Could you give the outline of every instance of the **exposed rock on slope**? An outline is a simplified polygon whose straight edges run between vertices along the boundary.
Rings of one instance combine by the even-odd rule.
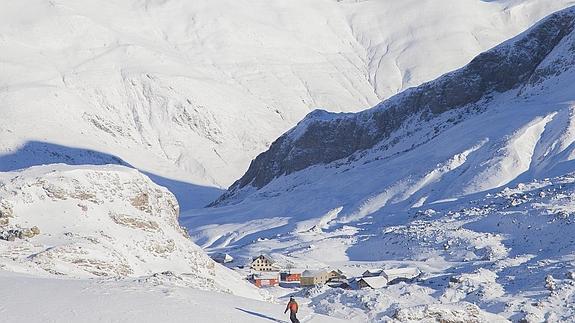
[[[18,272],[30,272],[77,277],[111,277],[144,276],[168,271],[185,278],[187,285],[199,288],[227,291],[253,297],[259,297],[239,276],[216,264],[197,246],[190,241],[186,233],[178,224],[179,208],[175,197],[166,189],[156,185],[138,171],[119,166],[79,167],[58,165],[37,167],[20,172],[0,173],[0,203],[3,215],[10,214],[9,220],[0,227],[0,231],[22,232],[15,241],[0,241],[0,268]]]
[[[294,128],[275,141],[268,151],[258,156],[251,164],[245,175],[231,186],[229,192],[219,200],[223,200],[248,185],[261,188],[280,175],[289,174],[317,164],[324,164],[348,157],[390,139],[393,132],[403,127],[408,128],[418,121],[429,120],[448,111],[459,110],[463,113],[469,110],[480,110],[478,103],[489,101],[494,93],[500,93],[534,84],[542,77],[560,73],[569,64],[548,64],[540,66],[557,47],[565,43],[571,43],[569,37],[575,26],[575,9],[571,8],[553,14],[523,34],[477,57],[464,68],[445,75],[438,79],[402,93],[369,110],[355,114],[334,114],[322,111],[312,112]],[[572,47],[563,52],[563,57],[572,57],[575,53],[575,49]],[[397,139],[383,144],[386,149],[397,143]],[[457,123],[462,117],[458,114],[450,123]]]

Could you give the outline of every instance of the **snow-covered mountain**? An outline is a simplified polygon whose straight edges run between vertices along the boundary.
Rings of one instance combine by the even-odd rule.
[[[369,149],[377,151],[378,159],[388,160],[395,155],[403,157],[411,151],[419,152],[421,146],[433,140],[460,123],[473,119],[468,117],[485,111],[491,112],[497,104],[530,103],[542,101],[555,108],[571,97],[571,73],[574,52],[571,48],[574,28],[572,10],[565,10],[550,17],[520,36],[478,56],[463,68],[419,87],[407,90],[369,110],[354,114],[336,114],[319,110],[311,113],[293,129],[278,139],[268,150],[253,161],[246,174],[231,187],[231,194],[247,186],[262,188],[275,178],[316,165],[325,164],[346,158],[348,163],[365,157]],[[504,154],[510,160],[496,161],[500,164],[517,165],[515,169],[494,169],[493,179],[474,168],[471,176],[482,175],[482,190],[503,185],[530,168],[534,146],[514,155]],[[484,143],[483,133],[471,131],[467,137],[477,146],[470,146],[464,137],[436,153],[441,154],[457,145],[467,145],[466,155],[481,148],[494,151],[515,142],[509,138],[503,142]],[[551,147],[540,147],[548,161],[541,166],[542,159],[533,165],[534,171],[542,171],[543,166],[549,169],[566,158],[551,160],[560,150],[551,155]],[[536,127],[534,139],[539,138],[547,123],[555,119],[570,119],[557,117],[552,111],[526,130]],[[571,137],[563,137],[564,130],[569,130],[569,124],[562,125],[565,129],[556,133],[557,138],[552,138],[546,145],[569,147]],[[471,192],[476,190],[473,182],[463,183],[462,192]],[[503,130],[512,134],[517,130],[507,124]],[[484,159],[476,161],[482,164],[495,157],[488,154]],[[500,94],[508,92],[516,98],[512,99]],[[539,116],[543,109],[533,109]],[[503,174],[507,170],[512,174]]]
[[[210,208],[189,212],[183,220],[195,241],[203,247],[229,251],[240,257],[267,251],[282,261],[344,268],[353,275],[367,267],[416,265],[426,273],[418,284],[402,284],[379,290],[346,291],[326,289],[311,294],[316,311],[336,316],[369,320],[432,320],[438,312],[463,311],[468,318],[485,311],[500,314],[499,318],[532,322],[572,319],[574,256],[573,185],[575,81],[575,6],[552,14],[525,32],[478,56],[462,68],[390,98],[368,110],[357,113],[312,112],[295,127],[284,134],[252,162],[247,172]]]
[[[466,63],[476,54],[523,30],[544,15],[573,3],[565,0],[484,1],[480,0],[338,1],[327,0],[267,1],[238,0],[156,1],[33,0],[4,2],[0,11],[0,103],[0,172],[49,163],[97,164],[113,162],[138,168],[175,193],[183,209],[206,205],[247,168],[249,161],[311,110],[320,107],[333,111],[358,111],[402,90],[429,80]]]
[[[31,0],[0,3],[0,257],[1,311],[11,321],[187,321],[191,320],[245,322],[280,321],[283,307],[258,301],[270,297],[246,283],[244,268],[235,272],[214,263],[199,246],[232,254],[239,266],[255,254],[269,253],[280,263],[308,268],[339,268],[353,278],[367,268],[416,266],[424,272],[417,282],[375,290],[269,288],[272,297],[297,296],[301,301],[303,322],[350,321],[446,321],[567,320],[575,315],[568,305],[575,301],[573,250],[573,122],[575,66],[575,11],[572,0],[355,0],[118,0]],[[561,9],[526,32],[474,58],[479,53],[527,29],[544,16]],[[222,189],[240,176],[257,153],[264,151],[224,195]],[[39,306],[40,311],[26,315],[27,301]],[[194,210],[222,195],[210,208]],[[87,310],[102,312],[86,318],[79,313]],[[187,211],[178,221],[179,208]]]

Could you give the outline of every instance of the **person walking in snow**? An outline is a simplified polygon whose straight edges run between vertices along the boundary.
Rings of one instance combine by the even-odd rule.
[[[289,308],[290,314],[290,319],[292,323],[299,323],[301,322],[297,319],[296,315],[298,311],[298,305],[294,298],[292,297],[290,297],[290,299],[288,303],[284,312],[284,314],[287,313],[287,312]]]

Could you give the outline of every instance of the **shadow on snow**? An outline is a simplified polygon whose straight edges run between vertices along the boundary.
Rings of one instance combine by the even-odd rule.
[[[263,314],[251,311],[236,307],[236,309],[240,311],[257,317],[270,320],[270,321],[282,323],[287,323],[287,321],[280,320],[272,317],[267,316]]]
[[[5,172],[17,170],[34,166],[61,163],[71,165],[102,165],[111,164],[120,165],[132,168],[136,168],[118,157],[113,155],[88,149],[70,147],[51,143],[36,141],[30,141],[13,152],[0,156],[0,172]],[[217,188],[197,185],[164,177],[149,172],[141,171],[157,184],[165,187],[171,191],[176,197],[182,211],[202,207],[214,200],[224,192]]]

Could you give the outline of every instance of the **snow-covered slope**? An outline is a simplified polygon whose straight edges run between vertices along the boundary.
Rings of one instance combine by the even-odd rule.
[[[175,197],[166,189],[155,184],[149,178],[135,170],[119,166],[74,166],[57,165],[34,167],[24,171],[0,174],[0,236],[5,237],[6,241],[0,240],[0,269],[51,277],[64,276],[82,278],[107,277],[139,277],[155,275],[175,275],[181,279],[183,285],[201,289],[223,291],[254,298],[261,298],[258,292],[238,275],[216,264],[196,245],[192,242],[178,224],[179,208]]]
[[[479,0],[342,1],[322,0],[270,1],[232,0],[158,1],[32,0],[28,1],[6,1],[0,5],[0,171],[58,162],[77,164],[92,163],[121,163],[146,171],[156,182],[167,187],[176,194],[183,209],[205,205],[221,192],[216,188],[227,186],[242,173],[256,154],[266,149],[271,141],[317,106],[334,111],[357,111],[397,92],[464,64],[479,52],[519,32],[544,15],[572,3],[566,0],[485,1]]]
[[[224,250],[239,258],[265,251],[287,263],[302,263],[317,267],[338,267],[356,276],[367,267],[418,266],[426,275],[415,284],[401,284],[378,290],[347,291],[326,289],[310,294],[315,311],[343,317],[360,317],[367,321],[392,320],[433,320],[438,313],[462,312],[468,318],[485,311],[516,321],[524,319],[529,322],[571,320],[575,314],[572,309],[574,258],[573,183],[575,138],[573,134],[575,98],[575,6],[553,14],[522,34],[478,56],[467,66],[391,98],[371,109],[358,113],[337,114],[315,111],[277,140],[268,150],[253,161],[248,171],[214,207],[187,213],[182,220],[197,243],[207,248]]]
[[[160,283],[156,281],[144,282],[140,280],[108,281],[95,280],[50,279],[0,272],[0,298],[4,321],[16,323],[71,322],[136,322],[140,323],[171,322],[177,323],[192,322],[247,323],[286,322],[287,315],[283,313],[285,305],[275,304],[241,298],[233,295],[216,293],[183,287],[178,285],[175,279]],[[315,314],[303,306],[300,311],[301,322],[322,323],[345,322],[336,318]],[[33,303],[34,309],[29,308]]]

